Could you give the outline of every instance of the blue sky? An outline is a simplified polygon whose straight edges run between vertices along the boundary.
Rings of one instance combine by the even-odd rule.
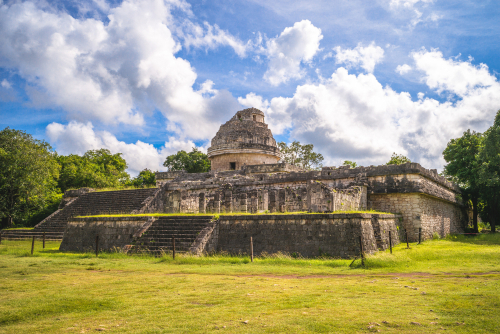
[[[344,160],[353,160],[364,166],[387,163],[392,152],[403,154],[426,167],[442,169],[444,162],[441,154],[447,142],[469,128],[481,132],[489,128],[500,105],[500,33],[500,6],[497,1],[446,1],[434,0],[316,1],[303,2],[284,0],[221,1],[147,0],[97,1],[0,1],[0,126],[24,130],[48,142],[61,154],[83,154],[86,150],[104,147],[124,155],[132,175],[145,168],[159,170],[166,156],[180,149],[189,150],[194,144],[205,150],[219,126],[242,108],[255,106],[266,113],[266,120],[278,141],[312,143],[325,157],[325,165],[339,165]]]

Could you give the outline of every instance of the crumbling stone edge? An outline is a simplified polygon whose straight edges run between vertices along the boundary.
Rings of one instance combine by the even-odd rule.
[[[199,256],[206,254],[213,253],[217,250],[218,238],[218,234],[219,220],[211,222],[210,226],[205,227],[199,234],[189,249],[189,253],[194,255]]]

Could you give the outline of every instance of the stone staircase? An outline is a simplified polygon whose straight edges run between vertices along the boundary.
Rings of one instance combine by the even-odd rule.
[[[39,224],[32,230],[26,230],[14,233],[15,230],[10,230],[2,231],[2,237],[6,239],[12,239],[10,238],[21,239],[30,238],[34,235],[38,237],[46,233],[46,241],[50,235],[51,240],[61,240],[69,218],[76,216],[107,214],[129,214],[142,208],[148,198],[155,195],[158,188],[148,188],[146,189],[122,190],[117,191],[89,192],[81,195],[64,207],[58,210]]]
[[[174,217],[161,217],[152,223],[148,230],[135,240],[133,245],[130,248],[130,252],[134,253],[143,252],[148,252],[156,255],[160,255],[172,252],[172,240],[175,236],[175,245],[176,253],[183,253],[189,250],[202,230],[212,225],[212,216],[176,216]]]

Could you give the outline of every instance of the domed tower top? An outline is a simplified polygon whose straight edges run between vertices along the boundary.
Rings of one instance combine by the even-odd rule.
[[[258,109],[254,108],[248,108],[237,112],[229,121],[222,125],[217,133],[211,142],[211,147],[208,148],[208,157],[211,161],[211,167],[212,171],[219,171],[240,169],[244,165],[270,164],[277,163],[280,158],[280,153],[272,134],[266,123],[264,123],[264,113]]]

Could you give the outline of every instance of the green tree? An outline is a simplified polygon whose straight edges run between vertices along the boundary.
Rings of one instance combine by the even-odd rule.
[[[148,169],[144,169],[144,170],[140,172],[138,176],[132,179],[129,184],[135,187],[141,187],[152,186],[156,185],[155,173],[151,171]]]
[[[279,142],[278,147],[281,153],[281,161],[289,164],[298,166],[304,169],[309,170],[318,169],[322,167],[322,162],[324,159],[322,154],[313,152],[313,148],[314,148],[313,144],[308,144],[302,145],[297,141],[293,141],[289,146],[284,142]]]
[[[486,204],[487,217],[491,227],[492,232],[496,232],[496,223],[500,214],[500,109],[496,115],[493,126],[488,129],[485,134],[483,150],[480,153],[481,166],[479,170],[479,181],[482,196]]]
[[[0,217],[2,221],[2,226],[7,227],[15,223],[26,223],[30,217],[36,214],[52,203],[57,193],[57,180],[60,168],[50,145],[44,141],[36,140],[29,134],[23,131],[6,128],[0,132]]]
[[[195,147],[193,147],[191,152],[187,153],[186,151],[182,150],[173,155],[168,156],[165,161],[163,165],[168,168],[169,171],[179,171],[184,170],[190,173],[201,173],[210,171],[211,164],[206,154],[200,151]]]
[[[389,161],[386,165],[396,164],[397,165],[408,163],[412,162],[411,161],[410,159],[405,156],[401,155],[399,155],[394,152]]]
[[[482,134],[468,130],[463,133],[462,137],[452,140],[448,143],[446,148],[443,152],[443,156],[447,163],[444,168],[444,174],[452,177],[451,180],[457,183],[463,190],[464,200],[470,200],[472,204],[473,214],[473,227],[475,232],[478,233],[478,223],[477,219],[478,213],[478,205],[481,193],[479,171],[481,167],[481,162],[480,153],[482,149],[484,139]]]
[[[100,149],[98,150],[89,150],[82,156],[72,154],[67,156],[59,156],[58,161],[62,167],[58,184],[62,191],[72,188],[91,187],[91,188],[118,187],[129,181],[129,175],[125,171],[127,167],[126,161],[121,157],[121,153],[113,154],[107,149]]]
[[[346,159],[343,163],[343,166],[347,166],[348,165],[352,168],[356,168],[358,166],[356,162],[347,160]]]

